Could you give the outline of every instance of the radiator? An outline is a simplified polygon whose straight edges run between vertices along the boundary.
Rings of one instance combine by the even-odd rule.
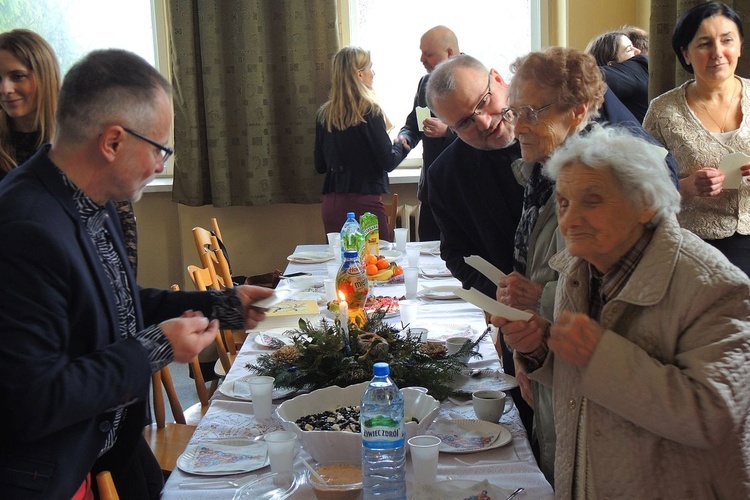
[[[418,226],[420,205],[409,205],[403,204],[398,206],[396,220],[397,222],[396,227],[405,228],[409,229],[409,236],[408,240],[413,242],[418,240]]]

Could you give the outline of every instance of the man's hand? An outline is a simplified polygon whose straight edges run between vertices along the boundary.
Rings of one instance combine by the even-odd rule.
[[[548,341],[548,348],[554,352],[556,357],[577,366],[586,366],[604,334],[604,329],[600,324],[586,315],[580,313],[562,312],[550,329],[550,337]]]
[[[426,118],[423,122],[423,132],[426,137],[434,138],[441,137],[445,137],[447,133],[448,128],[439,118],[432,117]]]
[[[206,347],[214,341],[219,329],[219,324],[218,320],[209,321],[202,313],[190,310],[185,312],[181,317],[167,320],[159,324],[159,326],[173,347],[175,361],[183,363],[189,362],[193,359]]]
[[[506,344],[512,349],[524,354],[533,353],[543,346],[544,336],[549,324],[545,319],[535,313],[528,321],[509,321],[504,318],[496,316],[491,317],[492,324],[500,328],[503,334],[503,338]]]
[[[532,281],[528,279],[519,273],[515,271],[505,277],[500,279],[497,286],[496,299],[500,302],[516,309],[536,311],[538,302],[541,296],[544,287],[540,284]]]
[[[405,136],[401,135],[399,135],[394,140],[394,144],[398,144],[399,143],[406,147],[410,147],[409,143]]]
[[[241,301],[244,309],[245,325],[245,329],[251,329],[256,327],[258,323],[265,319],[264,309],[253,307],[253,303],[258,300],[268,297],[274,293],[272,289],[263,287],[248,285],[242,285],[235,287],[237,295]]]

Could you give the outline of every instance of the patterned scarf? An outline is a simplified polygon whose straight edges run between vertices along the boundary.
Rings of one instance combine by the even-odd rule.
[[[525,276],[527,269],[527,260],[529,243],[532,231],[538,219],[542,208],[553,192],[554,184],[551,180],[542,174],[542,163],[535,163],[529,181],[525,187],[522,214],[515,234],[514,251],[514,269]]]

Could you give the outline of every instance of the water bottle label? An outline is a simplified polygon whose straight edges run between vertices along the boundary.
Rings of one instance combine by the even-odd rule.
[[[404,446],[403,426],[397,421],[389,417],[378,415],[363,422],[362,434],[364,447],[374,449],[395,449]]]

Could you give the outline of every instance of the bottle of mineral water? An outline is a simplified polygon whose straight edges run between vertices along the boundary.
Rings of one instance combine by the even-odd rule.
[[[362,262],[365,243],[365,239],[364,234],[360,225],[356,220],[354,212],[347,212],[347,219],[343,225],[341,231],[341,235],[342,257],[346,251],[356,251],[358,254],[359,261]]]
[[[362,436],[362,463],[364,499],[406,499],[405,467],[404,404],[403,396],[389,376],[389,364],[380,362],[373,365],[374,376],[363,395],[360,408],[360,420]]]

